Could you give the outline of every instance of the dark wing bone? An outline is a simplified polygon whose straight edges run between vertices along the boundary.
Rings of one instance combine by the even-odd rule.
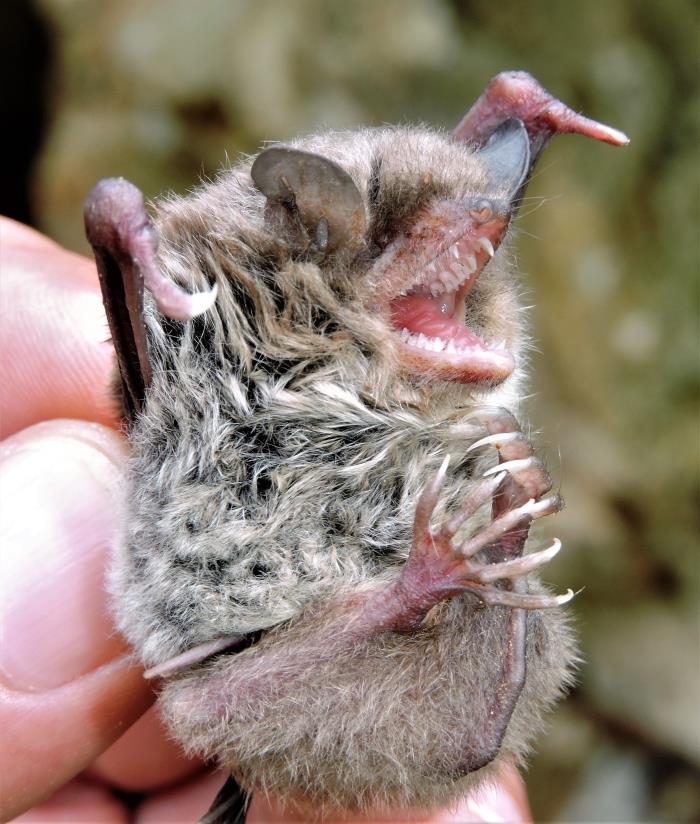
[[[162,313],[174,319],[185,321],[209,309],[216,297],[216,285],[209,292],[188,294],[161,273],[157,259],[158,236],[145,210],[143,195],[134,185],[121,178],[101,180],[88,195],[84,209],[86,236],[94,251],[104,304],[121,375],[126,419],[129,423],[140,412],[152,375],[148,352],[143,312],[143,292],[145,287],[152,293],[157,307]]]

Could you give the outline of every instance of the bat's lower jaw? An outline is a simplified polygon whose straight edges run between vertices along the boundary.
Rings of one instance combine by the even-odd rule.
[[[506,380],[515,369],[515,361],[513,355],[502,346],[491,348],[475,337],[474,344],[459,351],[446,351],[446,345],[443,339],[427,338],[422,334],[411,334],[405,327],[401,332],[395,334],[396,346],[400,362],[411,374],[416,374],[435,379],[454,382],[495,386]]]

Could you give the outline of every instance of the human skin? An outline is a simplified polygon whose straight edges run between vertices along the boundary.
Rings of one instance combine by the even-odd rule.
[[[118,486],[126,448],[107,390],[113,360],[94,265],[19,223],[0,221],[0,385],[2,389],[0,427],[0,607],[2,614],[0,649],[0,729],[4,730],[0,759],[0,821],[19,817],[21,822],[192,822],[205,812],[225,777],[188,758],[166,736],[151,705],[156,697],[123,641],[116,635],[106,603],[103,578],[117,519]],[[529,821],[529,813],[522,783],[515,770],[505,769],[499,783],[449,809],[341,819],[348,822],[389,821],[455,822],[496,820]],[[281,811],[272,800],[254,797],[248,815],[249,823],[308,821],[309,810]],[[113,789],[144,793],[144,800],[131,810],[114,795]]]

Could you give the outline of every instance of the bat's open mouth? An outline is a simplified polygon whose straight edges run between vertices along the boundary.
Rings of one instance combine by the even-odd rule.
[[[505,230],[508,215],[491,201],[479,200],[476,209],[464,209],[463,204],[441,203],[431,209],[407,234],[396,241],[386,252],[386,279],[398,290],[388,300],[390,318],[401,359],[411,371],[452,381],[500,383],[514,370],[515,362],[505,340],[485,340],[465,324],[465,301],[478,277],[491,258]]]

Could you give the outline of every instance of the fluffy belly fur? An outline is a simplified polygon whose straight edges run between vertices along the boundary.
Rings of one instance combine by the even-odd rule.
[[[221,761],[246,788],[262,790],[286,799],[303,794],[321,806],[354,809],[374,805],[428,805],[451,799],[487,776],[498,762],[465,776],[471,753],[480,746],[480,731],[487,727],[485,715],[502,665],[507,609],[486,607],[467,595],[437,608],[430,625],[412,635],[388,634],[358,647],[351,656],[319,663],[311,660],[292,678],[250,690],[238,677],[239,671],[263,653],[272,656],[296,634],[307,632],[314,619],[313,610],[292,625],[271,632],[256,649],[221,657],[167,684],[160,699],[164,716],[177,739],[198,754]],[[567,621],[559,609],[528,614],[526,682],[508,726],[499,758],[521,759],[541,726],[542,715],[568,681],[575,652]]]

